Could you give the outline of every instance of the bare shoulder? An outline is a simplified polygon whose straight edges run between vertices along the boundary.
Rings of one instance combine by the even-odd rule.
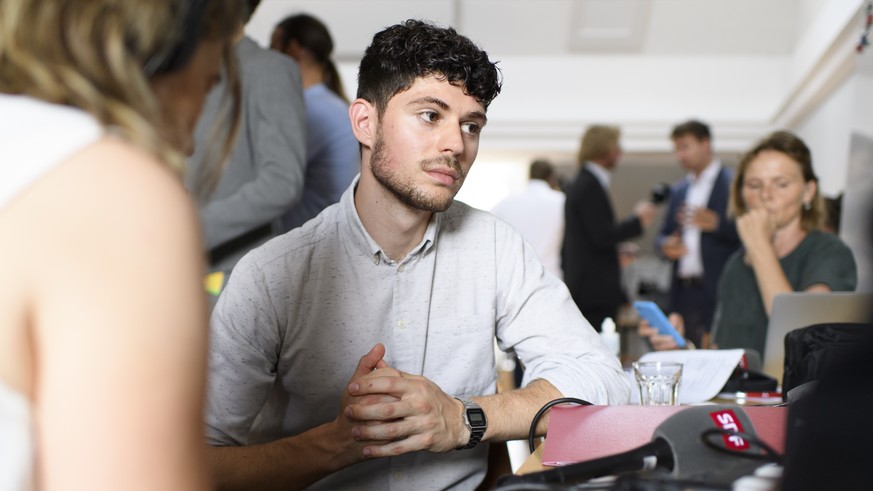
[[[70,254],[82,254],[84,247],[75,246],[90,245],[93,251],[104,245],[124,246],[124,241],[131,242],[153,233],[152,244],[174,241],[173,247],[198,247],[199,235],[195,210],[179,176],[160,161],[130,144],[115,137],[106,136],[69,157],[35,182],[4,210],[2,226],[10,232],[4,246],[21,248],[30,252],[26,257],[33,259],[34,267],[56,258],[68,261]]]
[[[184,271],[189,275],[201,269],[199,227],[193,203],[182,185],[181,177],[155,158],[124,141],[114,137],[105,137],[71,157],[33,186],[23,201],[21,213],[27,218],[21,226],[35,261],[33,266],[56,283],[58,270],[81,275],[78,280],[94,277],[96,272],[144,270],[137,273],[149,276],[148,266],[165,265],[161,270]]]
[[[58,204],[66,203],[72,213],[81,213],[90,218],[80,225],[91,224],[97,228],[106,227],[114,232],[113,237],[120,240],[144,238],[151,234],[152,239],[198,241],[199,235],[194,206],[182,183],[182,177],[152,156],[125,142],[113,137],[106,137],[73,157],[55,175],[45,183],[46,191],[61,198]]]
[[[105,137],[80,153],[72,157],[66,166],[70,179],[80,180],[89,188],[97,189],[107,197],[125,198],[120,201],[135,205],[143,198],[151,205],[150,209],[162,209],[161,202],[168,199],[173,200],[166,205],[171,206],[183,204],[187,207],[191,204],[179,175],[154,157],[123,141],[113,137]]]
[[[205,378],[207,336],[205,298],[202,288],[203,260],[195,211],[179,177],[158,160],[115,137],[106,137],[69,158],[32,187],[20,212],[29,219],[19,229],[24,230],[30,259],[28,273],[33,285],[32,310],[35,314],[35,349],[42,361],[36,368],[37,418],[47,428],[63,429],[39,434],[47,482],[63,480],[73,486],[112,489],[143,482],[153,489],[196,489],[203,475],[202,434],[199,424]],[[88,456],[71,467],[67,457],[84,448]],[[113,473],[100,473],[101,468],[113,468]],[[168,449],[166,441],[177,442]]]

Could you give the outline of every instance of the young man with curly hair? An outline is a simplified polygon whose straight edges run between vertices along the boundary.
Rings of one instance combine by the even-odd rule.
[[[362,150],[361,172],[340,201],[303,226],[257,248],[239,263],[214,312],[207,429],[215,475],[222,488],[269,489],[474,489],[483,479],[487,465],[487,446],[476,443],[522,438],[540,406],[562,396],[582,398],[596,404],[626,403],[630,389],[619,364],[579,312],[562,282],[545,272],[535,253],[513,228],[489,214],[454,200],[476,157],[487,108],[500,91],[500,74],[485,52],[453,30],[412,19],[377,33],[360,63],[357,99],[350,106],[350,120]],[[496,395],[495,339],[502,350],[514,350],[525,367],[524,387]]]

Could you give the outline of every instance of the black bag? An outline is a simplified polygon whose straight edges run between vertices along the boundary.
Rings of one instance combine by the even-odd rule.
[[[870,424],[870,416],[873,405],[873,379],[869,376],[867,368],[873,349],[873,330],[870,325],[858,324],[848,334],[849,326],[833,328],[829,324],[809,331],[831,331],[828,336],[842,332],[853,339],[834,350],[828,348],[829,355],[816,355],[816,370],[821,368],[820,362],[829,363],[813,387],[789,403],[785,464],[781,490],[873,490],[873,428]],[[797,333],[791,343],[792,347],[806,333]],[[817,343],[820,336],[806,336],[810,342]],[[786,366],[794,362],[786,351]]]
[[[778,384],[777,380],[761,372],[749,370],[739,367],[733,372],[721,391],[722,392],[775,392],[777,388]]]
[[[844,359],[855,351],[857,347],[873,328],[870,323],[823,323],[797,329],[790,332],[785,336],[784,346],[785,350],[782,391],[784,401],[789,390],[804,383],[820,379],[828,366],[839,360]]]

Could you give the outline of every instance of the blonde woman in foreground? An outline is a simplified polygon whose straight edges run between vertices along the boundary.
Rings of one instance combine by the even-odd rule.
[[[222,59],[235,74],[229,47],[239,16],[240,2],[229,0],[0,0],[0,271],[0,489],[181,490],[208,488],[202,429],[202,412],[208,331],[202,281],[203,262],[195,211],[180,181],[181,163],[207,91],[218,78]],[[237,100],[231,95],[229,121],[235,121]]]

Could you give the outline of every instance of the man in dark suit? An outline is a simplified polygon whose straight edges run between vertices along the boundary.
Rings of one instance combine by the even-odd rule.
[[[727,212],[732,172],[713,157],[710,129],[705,123],[693,120],[677,125],[670,135],[681,166],[689,172],[687,177],[673,185],[662,229],[657,238],[657,249],[668,259],[674,262],[671,289],[670,311],[683,315],[686,337],[698,346],[707,347],[706,339],[711,327],[716,303],[718,281],[725,263],[741,244],[733,221],[727,217]]]
[[[633,214],[617,224],[608,192],[612,169],[617,165],[621,154],[619,129],[615,127],[595,125],[587,129],[582,138],[578,159],[581,168],[577,176],[567,189],[567,197],[565,205],[565,232],[562,250],[562,265],[565,281],[577,306],[594,328],[599,331],[603,320],[608,317],[615,319],[619,309],[627,300],[621,285],[621,275],[617,246],[619,242],[641,235],[654,218],[656,211],[656,205],[644,201],[637,204]]]

